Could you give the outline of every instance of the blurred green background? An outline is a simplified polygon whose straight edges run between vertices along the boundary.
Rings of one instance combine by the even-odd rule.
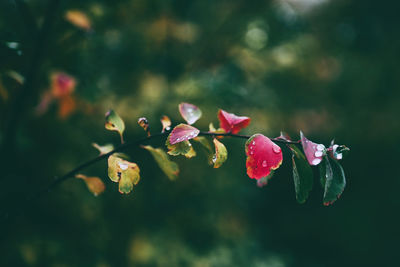
[[[254,266],[263,267],[310,266],[398,266],[400,187],[398,171],[400,127],[398,116],[400,112],[400,44],[398,7],[393,1],[321,0],[228,1],[194,0],[90,0],[86,1],[2,0],[0,4],[0,70],[1,162],[0,197],[1,203],[0,266]],[[351,153],[343,162],[348,184],[341,198],[331,207],[322,206],[322,191],[317,181],[308,201],[302,205],[296,203],[289,155],[284,154],[284,163],[267,186],[261,189],[245,174],[244,140],[223,139],[229,151],[229,160],[219,169],[211,169],[202,153],[193,159],[175,158],[181,168],[179,180],[170,182],[156,165],[147,151],[136,148],[126,152],[141,167],[142,180],[130,195],[119,195],[116,184],[107,179],[105,160],[81,172],[103,178],[107,188],[104,194],[94,198],[80,180],[70,179],[33,203],[24,202],[27,196],[45,187],[56,177],[98,154],[90,143],[119,143],[118,134],[104,130],[104,112],[113,107],[123,118],[127,126],[125,140],[133,141],[146,135],[137,124],[137,117],[147,116],[153,133],[161,131],[160,116],[166,114],[176,124],[182,121],[177,107],[180,102],[192,103],[202,108],[203,116],[195,125],[206,131],[209,121],[218,124],[216,116],[218,108],[253,118],[252,122],[243,134],[261,133],[274,138],[282,129],[296,139],[300,129],[312,140],[329,144],[331,138],[351,148]],[[56,99],[38,113],[51,85],[51,74],[58,71],[66,73],[76,80],[75,90],[65,103]],[[152,140],[152,146],[163,146],[164,140]],[[6,218],[6,211],[12,209],[17,215]]]

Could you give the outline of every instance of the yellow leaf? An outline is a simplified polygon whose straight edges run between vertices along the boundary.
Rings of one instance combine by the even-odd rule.
[[[126,160],[122,159],[115,155],[111,155],[108,159],[108,175],[111,180],[115,182],[119,182],[119,192],[127,194],[132,191],[134,185],[138,183],[140,179],[140,170],[136,163],[133,163]]]

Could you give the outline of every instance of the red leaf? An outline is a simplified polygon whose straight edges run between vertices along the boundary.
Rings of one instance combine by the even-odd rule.
[[[169,136],[169,141],[171,145],[181,142],[194,138],[199,134],[200,130],[192,126],[185,124],[180,124],[174,128]]]
[[[301,141],[306,158],[310,165],[315,166],[319,164],[322,160],[326,152],[325,151],[325,146],[322,144],[318,144],[311,141],[307,139],[301,131],[300,132]]]
[[[238,133],[240,130],[248,126],[250,122],[251,119],[249,117],[241,116],[236,116],[235,114],[229,113],[221,109],[220,109],[218,113],[218,118],[220,122],[220,128],[224,129],[226,132],[234,134]]]
[[[270,140],[269,138],[261,134],[255,134],[247,140],[245,147],[245,151],[247,156],[246,163],[247,173],[250,178],[259,179],[266,177],[271,174],[271,170],[277,169],[281,164],[283,159],[282,154],[281,148]]]
[[[179,104],[179,111],[184,120],[190,125],[194,124],[201,116],[202,114],[201,110],[196,106],[192,104],[188,103],[183,103]]]

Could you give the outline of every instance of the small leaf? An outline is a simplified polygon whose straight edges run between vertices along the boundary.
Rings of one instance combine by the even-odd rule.
[[[208,161],[208,162],[210,165],[213,164],[212,160],[214,152],[212,146],[210,142],[206,137],[202,136],[197,136],[197,137],[193,139],[195,141],[201,144],[203,149],[206,154]]]
[[[65,15],[65,19],[75,26],[84,30],[87,31],[91,30],[91,23],[89,19],[86,14],[78,10],[68,10]]]
[[[116,131],[120,134],[121,138],[121,142],[123,143],[123,133],[125,129],[125,126],[123,121],[119,115],[114,111],[112,110],[110,110],[105,114],[106,118],[105,127],[107,130]]]
[[[245,151],[247,156],[246,163],[247,173],[250,178],[259,179],[268,176],[272,170],[278,169],[283,160],[281,148],[270,140],[269,138],[261,134],[255,134],[246,141],[245,147]]]
[[[79,179],[82,179],[86,184],[90,192],[97,196],[105,191],[105,186],[102,180],[98,177],[88,177],[82,174],[77,174],[75,177]]]
[[[333,159],[338,160],[342,160],[345,155],[350,151],[350,149],[344,145],[339,145],[332,143],[331,142],[331,146],[327,149],[329,152],[329,154]]]
[[[142,146],[142,147],[150,152],[157,163],[161,169],[167,176],[170,180],[175,180],[178,176],[179,172],[179,168],[177,164],[169,159],[168,155],[160,148],[154,148],[150,146]]]
[[[196,156],[197,154],[192,145],[190,144],[191,145],[190,148],[189,152],[185,154],[186,159],[187,158],[191,158]]]
[[[346,181],[344,172],[342,167],[339,162],[326,156],[325,155],[324,163],[326,164],[321,164],[320,167],[321,181],[324,187],[324,191],[323,204],[326,206],[330,205],[336,201],[340,197],[343,192],[346,185]],[[322,176],[325,172],[325,177]]]
[[[192,126],[184,124],[179,124],[173,129],[168,138],[169,141],[171,145],[177,144],[177,143],[189,140],[196,137],[200,132],[201,131]]]
[[[257,181],[257,185],[260,189],[261,188],[267,185],[269,180],[271,179],[274,174],[274,172],[272,169],[270,173],[268,176],[260,178],[261,179],[255,180]]]
[[[307,199],[312,188],[313,184],[313,172],[304,155],[296,145],[289,145],[290,150],[291,148],[292,154],[293,174],[296,196],[296,198],[299,203],[304,203]]]
[[[227,150],[223,143],[222,143],[215,138],[213,140],[215,147],[215,153],[212,159],[212,160],[214,164],[214,168],[219,168],[227,159],[228,155]]]
[[[226,131],[224,129],[220,128],[216,129],[213,124],[214,123],[210,123],[209,126],[209,132],[214,133],[226,133]]]
[[[234,134],[238,133],[240,130],[248,126],[251,120],[249,117],[241,116],[237,116],[233,113],[229,113],[221,109],[220,109],[218,113],[218,117],[220,124],[220,128],[224,129],[226,132]]]
[[[322,161],[323,157],[326,153],[326,149],[324,145],[315,143],[307,139],[301,131],[300,130],[301,141],[305,155],[310,165],[316,166],[317,165]]]
[[[141,126],[144,129],[148,136],[152,135],[151,134],[149,129],[149,125],[148,120],[144,117],[142,117],[138,119],[138,123],[140,127]]]
[[[168,152],[166,152],[170,155],[176,156],[181,155],[186,155],[191,149],[191,145],[189,141],[185,141],[172,145],[170,144],[169,137],[170,137],[169,135],[166,141],[166,145],[168,149]]]
[[[163,115],[160,120],[161,120],[162,125],[163,129],[162,127],[162,133],[166,132],[164,131],[168,131],[170,130],[171,122],[170,118],[168,116],[164,115]]]
[[[111,144],[107,144],[103,146],[101,146],[96,143],[92,143],[92,146],[96,148],[100,153],[100,155],[106,154],[114,150],[114,146]]]
[[[184,120],[190,125],[194,124],[201,116],[202,114],[201,110],[196,106],[192,104],[186,103],[183,103],[179,104],[179,111]]]
[[[124,160],[112,154],[108,159],[108,175],[111,180],[115,182],[119,182],[119,192],[127,194],[132,191],[134,185],[138,183],[140,179],[140,170],[137,164]]]

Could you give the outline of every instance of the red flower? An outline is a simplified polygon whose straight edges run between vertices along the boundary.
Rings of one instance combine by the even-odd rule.
[[[281,148],[270,140],[269,138],[261,134],[256,134],[251,137],[247,140],[245,147],[245,151],[247,156],[246,163],[247,173],[250,178],[259,179],[266,177],[270,174],[272,170],[278,169],[283,160]]]
[[[220,109],[218,113],[218,118],[220,122],[220,128],[224,129],[226,132],[234,134],[238,133],[240,130],[248,126],[250,122],[251,119],[249,117],[241,116],[236,116],[235,114],[229,113],[221,109]]]

